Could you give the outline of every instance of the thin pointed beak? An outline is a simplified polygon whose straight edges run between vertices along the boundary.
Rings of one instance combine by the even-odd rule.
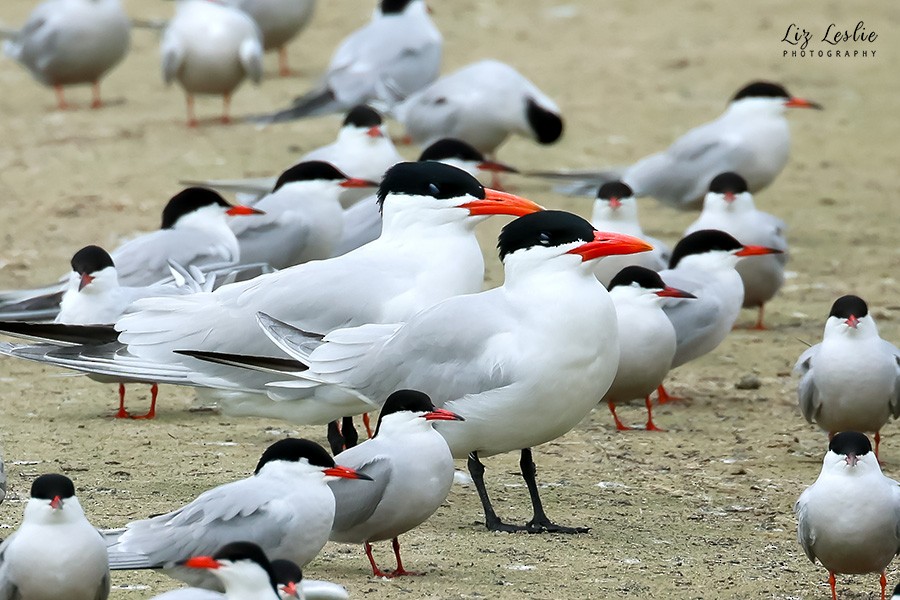
[[[229,208],[225,213],[230,216],[253,215],[262,215],[266,213],[261,210],[255,208],[242,205],[236,205]]]
[[[297,598],[300,598],[299,589],[295,582],[290,582],[282,586],[282,590],[285,595]]]
[[[772,254],[783,254],[782,250],[762,246],[744,245],[742,249],[735,253],[736,256],[742,257]]]
[[[63,499],[57,495],[51,500],[50,505],[52,509],[57,510],[61,509],[64,503]]]
[[[221,563],[211,556],[195,556],[179,563],[182,566],[195,569],[217,569],[221,567]]]
[[[384,137],[383,132],[380,126],[373,126],[366,131],[366,135],[370,137],[375,138]]]
[[[496,173],[506,172],[507,173],[519,173],[519,170],[511,166],[496,161],[486,160],[478,164],[477,167],[480,170]]]
[[[609,204],[611,209],[617,209],[621,207],[622,203],[620,199],[615,197],[613,197],[609,199]]]
[[[653,250],[652,245],[636,237],[618,233],[595,231],[593,240],[570,250],[568,254],[577,254],[581,256],[583,262],[606,256],[631,254]]]
[[[95,277],[87,273],[83,273],[81,276],[80,283],[78,289],[79,292],[88,285],[94,281]]]
[[[855,467],[858,463],[859,459],[858,458],[854,453],[851,453],[847,455],[846,460],[846,464],[852,467]]]
[[[351,479],[367,480],[372,481],[371,477],[352,468],[340,465],[337,465],[332,468],[326,468],[323,472],[326,476],[330,476]]]
[[[824,108],[818,103],[801,98],[797,97],[791,97],[785,104],[786,107],[793,108],[807,108],[821,110]]]
[[[853,315],[851,314],[849,318],[845,320],[845,323],[850,327],[856,329],[859,323],[859,319]]]
[[[348,179],[340,183],[340,187],[349,188],[359,188],[374,187],[378,187],[378,184],[369,180],[360,179],[356,178],[348,178]]]
[[[469,210],[470,215],[493,215],[498,214],[516,216],[522,216],[543,210],[541,206],[527,199],[501,191],[485,188],[485,198],[459,205]]]
[[[723,194],[724,198],[728,203],[732,203],[736,199],[736,195],[734,192],[728,191]]]
[[[435,409],[434,411],[426,413],[424,417],[426,421],[464,421],[465,419],[457,414],[445,409]]]
[[[668,286],[656,293],[656,295],[660,297],[668,297],[679,298],[696,299],[696,296],[690,293],[680,289]]]

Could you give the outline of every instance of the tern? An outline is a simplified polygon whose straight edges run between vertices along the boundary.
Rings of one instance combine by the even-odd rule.
[[[880,574],[881,600],[885,600],[886,582],[885,570],[894,557],[900,552],[900,484],[883,475],[869,440],[864,434],[853,431],[843,431],[832,438],[818,479],[801,494],[794,507],[798,522],[798,541],[808,558],[813,562],[819,561],[829,572],[829,582],[833,600],[837,599],[835,574]]]
[[[852,431],[875,432],[875,457],[879,451],[880,431],[892,417],[900,418],[900,349],[880,337],[874,320],[865,301],[854,295],[846,295],[837,299],[833,304],[825,324],[822,342],[807,349],[799,358],[793,370],[801,376],[798,388],[798,396],[801,412],[808,422],[817,424],[832,436],[840,431]]]
[[[315,10],[316,0],[226,0],[228,4],[239,8],[251,16],[257,25],[262,36],[263,51],[277,50],[279,54],[279,73],[283,78],[292,74],[288,64],[286,45],[306,27],[311,19]]]

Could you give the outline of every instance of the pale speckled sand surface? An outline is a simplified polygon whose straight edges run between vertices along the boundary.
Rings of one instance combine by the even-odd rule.
[[[615,433],[605,408],[535,454],[548,512],[562,522],[592,526],[591,534],[575,537],[488,534],[478,523],[481,514],[474,488],[457,486],[435,518],[402,539],[407,567],[427,571],[426,577],[389,581],[371,579],[361,548],[330,545],[308,569],[308,576],[341,582],[358,598],[827,598],[824,570],[808,562],[797,545],[791,506],[802,489],[816,478],[826,437],[798,415],[790,369],[806,342],[817,342],[831,301],[842,293],[857,292],[870,302],[885,338],[900,342],[896,197],[900,191],[897,57],[900,52],[900,7],[897,3],[652,1],[432,0],[434,18],[445,36],[445,72],[479,58],[492,57],[511,62],[558,100],[568,120],[564,141],[547,149],[516,139],[500,150],[501,159],[526,168],[577,167],[624,164],[668,144],[678,134],[719,114],[731,93],[752,78],[783,81],[793,93],[819,101],[827,110],[792,113],[793,159],[774,185],[758,196],[758,205],[789,222],[793,277],[768,312],[771,332],[735,331],[717,352],[676,372],[671,388],[694,398],[689,404],[659,408],[657,422],[667,433]],[[340,120],[334,117],[259,130],[247,125],[184,128],[183,95],[160,82],[155,31],[137,30],[131,53],[103,84],[104,96],[115,103],[102,111],[55,112],[53,95],[8,60],[0,60],[0,188],[3,198],[0,289],[43,283],[65,271],[72,252],[88,242],[114,246],[123,234],[156,228],[163,203],[178,190],[178,178],[266,175],[290,163],[292,145],[305,150],[331,140]],[[267,444],[288,433],[322,439],[323,431],[252,419],[235,420],[207,412],[190,412],[191,393],[164,387],[155,422],[113,421],[114,389],[22,362],[3,360],[0,364],[0,441],[9,469],[9,496],[0,509],[0,537],[17,526],[32,477],[46,471],[62,471],[73,477],[92,522],[104,528],[175,508],[210,486],[245,476]],[[293,65],[303,67],[302,79],[267,78],[261,87],[244,86],[234,97],[236,115],[279,107],[311,84],[338,40],[367,19],[373,1],[323,0],[309,31],[290,48]],[[861,19],[878,34],[875,58],[782,58],[782,35],[792,21],[821,35],[830,21],[851,29]],[[527,494],[516,473],[516,456],[487,460],[490,491],[502,516],[527,518]],[[139,600],[173,587],[173,581],[149,572],[116,572],[112,598]],[[642,203],[644,226],[653,235],[673,241],[694,216]],[[544,204],[589,215],[589,201],[557,197],[542,183],[516,178],[514,190]],[[876,598],[877,576],[840,577],[841,598]],[[900,433],[889,424],[882,445],[887,474],[900,477]],[[133,17],[166,17],[173,6],[160,0],[129,0],[126,7]],[[6,0],[0,6],[0,23],[22,23],[33,2]],[[480,230],[490,260],[489,284],[502,278],[493,251],[499,219]],[[733,384],[750,372],[762,381],[758,390],[740,392]],[[217,98],[198,102],[200,119],[219,115]],[[640,422],[644,414],[637,407],[620,411],[626,422]],[[84,107],[90,94],[86,88],[71,91],[70,100]],[[140,411],[147,392],[136,385],[131,405]],[[378,546],[378,558],[390,566],[389,546]],[[888,573],[892,587],[900,578],[897,569]]]

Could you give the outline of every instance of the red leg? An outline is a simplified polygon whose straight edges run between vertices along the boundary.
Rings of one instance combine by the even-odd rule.
[[[837,600],[836,591],[836,582],[834,573],[831,571],[829,571],[829,582],[831,590],[832,596],[832,600]]]
[[[647,411],[648,417],[645,429],[648,431],[665,431],[658,427],[653,423],[652,416],[652,405],[649,394],[645,399],[645,404]]]
[[[115,413],[115,418],[128,418],[130,417],[129,413],[125,410],[125,387],[123,383],[119,383],[119,408],[116,414]]]
[[[373,571],[373,576],[378,577],[390,577],[390,575],[381,571],[377,566],[377,565],[372,554],[372,547],[370,543],[366,542],[364,544],[365,551],[368,558]]]
[[[397,568],[388,576],[392,578],[404,576],[421,576],[422,573],[407,571],[403,568],[400,552],[400,547],[398,538],[394,537],[392,540],[392,545],[396,558]]]
[[[231,96],[230,94],[223,94],[223,112],[221,118],[221,124],[231,124],[230,110]]]
[[[194,99],[193,95],[188,93],[186,96],[187,118],[187,127],[192,128],[198,127],[198,122],[195,115],[194,106]]]
[[[881,600],[886,600],[886,589],[887,581],[886,576],[883,570],[880,577],[881,593]]]
[[[149,411],[146,414],[132,417],[134,419],[151,419],[155,418],[155,414],[157,398],[158,394],[158,386],[155,382],[151,387],[151,403]]]
[[[374,437],[370,422],[370,418],[368,413],[363,413],[362,418],[365,427],[367,432],[368,438],[370,439]]]
[[[671,396],[665,389],[663,385],[661,385],[657,388],[658,398],[658,404],[665,404],[667,403],[686,400],[686,398],[674,396]]]
[[[279,48],[279,73],[281,77],[287,77],[292,74],[288,64],[288,57],[286,47],[282,46],[284,47]]]
[[[614,419],[617,431],[623,431],[632,430],[633,428],[626,426],[621,422],[616,413],[616,407],[614,402],[610,401],[607,403],[610,411]]]
[[[57,99],[57,106],[59,110],[66,110],[70,108],[65,99],[64,94],[63,86],[58,84],[53,86],[54,88]]]
[[[100,91],[99,81],[94,81],[92,85],[92,97],[93,95],[91,106],[92,109],[98,109],[102,107],[103,103],[101,98]]]
[[[758,311],[758,318],[755,324],[752,329],[757,330],[763,331],[768,329],[764,324],[764,305],[760,304]]]

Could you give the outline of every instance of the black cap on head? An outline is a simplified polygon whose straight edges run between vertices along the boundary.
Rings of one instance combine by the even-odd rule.
[[[397,14],[402,13],[413,0],[381,0],[380,7],[382,14]]]
[[[561,136],[563,132],[564,126],[562,118],[557,114],[541,107],[532,99],[528,97],[526,109],[526,117],[540,144],[549,144],[558,140]]]
[[[113,267],[114,264],[109,254],[103,249],[95,245],[90,245],[81,249],[72,256],[71,265],[73,271],[81,275],[96,273],[108,267]]]
[[[619,181],[612,181],[602,184],[598,191],[597,198],[608,200],[614,198],[618,199],[632,197],[634,194],[632,189],[626,183]]]
[[[476,149],[464,141],[453,138],[444,138],[431,144],[423,151],[419,157],[418,161],[438,161],[453,158],[465,161],[481,162],[485,160],[484,156]]]
[[[862,433],[851,431],[837,433],[831,440],[829,444],[829,450],[839,455],[846,455],[853,454],[857,456],[863,456],[872,450],[871,444],[867,436]]]
[[[255,543],[243,541],[228,543],[219,549],[212,557],[217,560],[226,560],[231,562],[244,561],[251,561],[257,563],[268,575],[273,589],[277,592],[277,583],[271,564],[262,548]]]
[[[44,474],[35,479],[31,487],[30,494],[32,498],[47,500],[52,500],[57,496],[64,500],[75,496],[75,490],[73,482],[66,476],[59,474]]]
[[[386,400],[380,412],[377,426],[374,435],[377,436],[381,425],[382,419],[389,414],[406,411],[415,412],[429,412],[434,410],[435,408],[429,396],[421,391],[404,389],[393,392]]]
[[[331,468],[335,466],[334,460],[322,446],[310,440],[304,439],[286,438],[271,445],[264,451],[256,467],[255,471],[256,475],[266,463],[277,460],[297,462],[305,458],[310,464],[326,468]]]
[[[779,98],[790,99],[790,95],[784,87],[777,83],[764,81],[755,81],[745,86],[738,91],[732,99],[732,102],[745,98]]]
[[[729,234],[719,230],[706,229],[694,232],[683,238],[678,242],[673,250],[668,268],[675,268],[684,257],[695,254],[701,254],[711,251],[723,251],[728,252],[739,250],[744,247],[739,241]]]
[[[448,199],[468,195],[478,199],[485,199],[484,187],[473,177],[461,169],[433,161],[423,162],[404,162],[396,164],[387,170],[377,193],[378,200],[381,205],[388,194],[395,194],[429,196],[438,199]]]
[[[635,284],[644,289],[664,289],[666,286],[658,273],[650,269],[643,267],[634,265],[625,267],[616,274],[610,282],[608,287],[609,291],[618,286],[629,286]]]
[[[171,229],[181,217],[206,206],[217,205],[225,208],[231,206],[216,191],[202,187],[189,187],[172,197],[167,204],[163,211],[161,229]]]
[[[501,261],[509,254],[516,251],[537,246],[552,247],[577,241],[584,243],[593,241],[595,230],[591,224],[580,216],[564,211],[545,210],[520,217],[503,227],[498,239],[499,254]]]
[[[378,111],[366,105],[362,104],[354,107],[347,113],[343,122],[343,126],[351,125],[360,128],[369,128],[381,125],[383,121],[382,117]]]
[[[832,306],[828,317],[836,317],[844,319],[848,319],[852,315],[858,319],[865,317],[868,313],[868,308],[866,302],[858,296],[852,295],[846,295],[837,299]]]
[[[724,194],[729,192],[736,194],[748,191],[746,180],[741,176],[734,172],[725,172],[715,176],[710,183],[709,192]]]
[[[277,583],[281,585],[286,585],[291,583],[298,584],[302,581],[303,577],[302,570],[297,564],[290,560],[282,559],[276,559],[270,562]]]
[[[281,174],[273,188],[272,193],[276,191],[288,183],[300,181],[329,180],[342,181],[348,179],[346,175],[330,163],[323,161],[305,161],[292,166]]]

